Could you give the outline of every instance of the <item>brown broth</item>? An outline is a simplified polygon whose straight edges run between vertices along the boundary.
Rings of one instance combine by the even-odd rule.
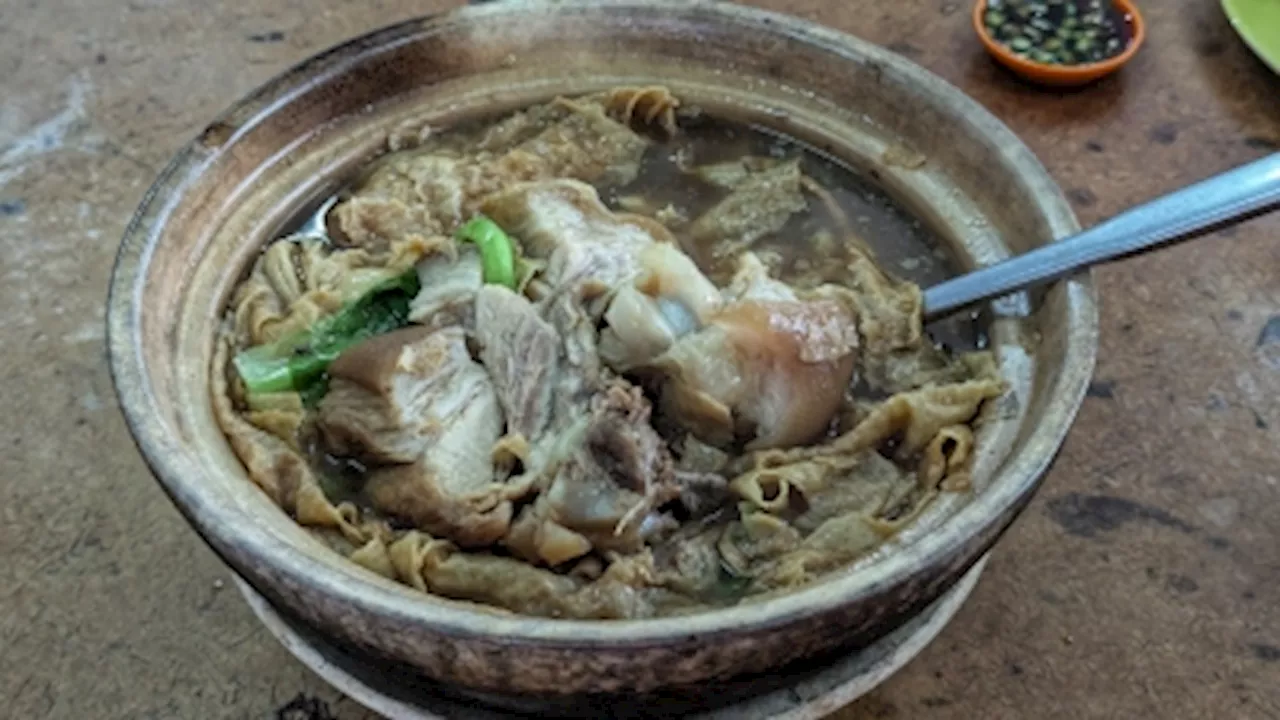
[[[691,221],[729,193],[704,181],[681,169],[731,161],[747,156],[800,160],[801,171],[826,189],[847,216],[853,231],[874,250],[877,263],[889,273],[927,288],[959,273],[959,266],[938,235],[867,178],[842,161],[800,141],[762,127],[701,116],[694,122],[681,122],[681,135],[668,142],[655,144],[645,155],[638,178],[625,187],[602,188],[602,197],[611,208],[619,210],[622,198],[640,195],[656,208],[671,204]],[[822,229],[832,232],[838,239],[840,230],[819,201],[807,192],[808,209],[793,216],[780,232],[763,237],[752,250],[781,254],[784,281],[798,260],[815,258],[806,241]],[[985,318],[976,313],[961,313],[929,325],[927,331],[934,342],[954,350],[972,350],[986,347]]]
[[[888,272],[925,288],[959,274],[962,268],[936,232],[906,210],[872,180],[838,158],[802,142],[765,127],[691,113],[680,119],[680,134],[672,140],[654,143],[644,156],[638,177],[625,187],[598,186],[603,202],[613,210],[623,210],[621,199],[639,194],[653,207],[675,206],[690,221],[729,193],[681,170],[690,167],[731,161],[748,156],[800,160],[801,171],[828,191],[848,218],[853,231],[875,251],[877,263]],[[806,193],[808,209],[795,215],[780,232],[761,238],[753,250],[782,254],[785,268],[793,268],[796,260],[806,257],[805,242],[821,229],[838,234],[839,229],[816,199]],[[974,311],[958,313],[929,324],[925,329],[934,342],[948,349],[962,351],[983,349],[988,345],[986,312]],[[447,130],[448,147],[467,148],[502,116],[469,121]],[[320,201],[287,225],[289,231],[296,231],[324,201]],[[362,168],[356,176],[364,176],[378,164],[377,160]]]
[[[682,119],[680,136],[666,142],[655,142],[644,156],[637,178],[625,186],[597,187],[606,206],[624,212],[627,198],[641,197],[649,208],[675,207],[690,222],[727,195],[731,191],[711,184],[688,172],[689,168],[738,160],[750,156],[784,160],[799,159],[801,172],[824,188],[848,218],[852,231],[871,247],[880,266],[892,274],[926,288],[956,274],[957,264],[938,235],[862,174],[837,158],[768,128],[699,115]],[[790,280],[798,261],[819,259],[807,240],[824,229],[838,239],[842,230],[819,200],[806,192],[807,209],[795,214],[780,231],[763,237],[750,249],[781,256],[782,280]],[[322,479],[326,494],[333,502],[350,501],[369,511],[371,505],[362,488],[365,469],[357,462],[329,455],[314,437],[306,448],[312,464]],[[976,313],[958,314],[930,325],[925,329],[936,344],[955,351],[978,350],[986,346],[986,317]],[[493,124],[492,118],[452,128],[449,133],[457,147],[465,147]],[[863,397],[876,395],[860,385],[850,391]],[[833,419],[831,435],[838,434],[839,417]],[[300,216],[289,229],[297,229],[307,216]],[[361,170],[360,175],[367,174],[377,161]]]
[[[597,185],[600,198],[613,210],[644,214],[665,223],[690,257],[722,266],[702,268],[709,278],[727,281],[730,256],[740,250],[754,252],[777,278],[800,291],[823,283],[858,282],[849,302],[867,302],[867,307],[894,305],[889,322],[867,322],[867,318],[851,318],[841,310],[841,332],[858,331],[859,337],[842,337],[842,359],[848,357],[857,340],[877,349],[858,358],[859,373],[854,373],[854,363],[817,369],[826,378],[816,390],[808,368],[788,378],[800,393],[799,401],[830,400],[820,411],[804,406],[819,423],[831,413],[826,438],[836,438],[867,418],[866,401],[878,401],[892,393],[952,381],[939,379],[945,374],[962,371],[965,376],[992,372],[968,369],[963,358],[953,362],[916,337],[910,301],[905,312],[900,309],[901,299],[911,300],[911,289],[884,282],[882,277],[850,263],[866,263],[868,252],[886,273],[926,288],[956,274],[957,263],[936,231],[908,212],[874,181],[875,173],[861,173],[844,160],[767,128],[709,117],[696,111],[684,111],[676,138],[649,143],[634,180],[620,186]],[[493,468],[494,477],[514,472],[539,481],[554,477],[553,492],[563,476],[565,491],[542,493],[521,491],[512,503],[511,518],[529,518],[518,534],[513,523],[498,529],[502,536],[486,539],[484,548],[465,544],[465,555],[486,555],[527,560],[531,556],[529,531],[541,533],[541,523],[558,522],[556,502],[576,503],[556,499],[555,495],[583,495],[591,509],[581,513],[580,528],[600,520],[593,517],[597,494],[612,502],[608,492],[597,490],[621,479],[633,479],[653,507],[637,503],[631,508],[647,511],[636,531],[644,536],[625,540],[653,550],[654,568],[662,568],[662,583],[653,585],[653,579],[609,580],[594,601],[605,601],[612,583],[633,584],[646,594],[644,602],[658,615],[673,615],[707,606],[730,606],[749,593],[770,591],[805,580],[795,573],[824,573],[828,570],[810,569],[804,556],[786,573],[770,575],[767,567],[755,561],[802,551],[798,540],[838,519],[847,528],[833,530],[841,548],[828,548],[833,560],[847,562],[851,556],[840,555],[846,550],[862,552],[882,541],[884,532],[896,532],[897,522],[905,523],[933,495],[920,478],[933,476],[916,468],[924,455],[917,446],[900,447],[901,437],[911,437],[907,429],[879,436],[862,449],[848,473],[863,473],[887,491],[878,501],[856,483],[830,483],[829,495],[809,497],[802,493],[782,499],[782,506],[767,509],[790,530],[790,536],[779,534],[750,537],[748,527],[765,528],[736,502],[734,492],[748,502],[750,493],[726,487],[732,476],[758,484],[759,497],[777,498],[783,484],[774,478],[772,484],[734,466],[730,459],[741,455],[756,429],[730,423],[730,430],[740,438],[714,439],[715,448],[695,442],[698,416],[680,418],[680,408],[668,401],[664,412],[658,404],[657,389],[638,373],[627,377],[629,385],[613,377],[604,378],[631,394],[633,386],[649,393],[648,403],[635,396],[634,404],[625,407],[629,422],[648,423],[653,426],[611,428],[612,416],[597,412],[598,388],[589,388],[594,397],[572,397],[567,409],[587,420],[598,419],[599,435],[585,434],[575,437],[572,421],[554,429],[547,419],[547,431],[531,441],[553,443],[553,456],[563,444],[573,452],[573,463],[563,475],[557,464],[534,466],[527,475],[522,468]],[[320,489],[332,504],[349,503],[358,509],[357,520],[364,529],[326,535],[344,554],[354,551],[358,538],[373,537],[387,542],[387,531],[412,530],[411,518],[421,515],[410,505],[386,497],[400,492],[395,488],[385,494],[379,477],[371,493],[365,482],[373,469],[350,457],[333,455],[335,449],[385,461],[385,455],[366,454],[345,442],[326,447],[324,437],[334,428],[324,416],[328,407],[318,413],[312,403],[318,396],[307,390],[300,432],[288,440],[297,444],[319,480]],[[726,236],[742,232],[745,223],[766,223],[777,230],[744,247],[736,237],[713,237],[714,246],[695,246],[692,238],[712,236],[713,232],[698,232],[724,218],[719,211],[692,233],[689,226],[733,193],[730,187],[739,177],[710,179],[694,170],[723,163],[741,163],[740,173],[779,171],[765,178],[768,184],[787,182],[788,187],[764,187],[756,182],[727,205],[736,218],[723,224],[737,226],[718,234]],[[483,170],[504,146],[478,146],[496,118],[486,118],[439,134],[417,149],[422,154],[486,154],[466,160]],[[549,559],[560,564],[551,570],[594,583],[617,550],[595,540],[593,527],[580,536],[587,545],[567,547],[575,556],[557,550]],[[986,346],[983,315],[958,315],[926,328],[933,342],[955,351],[967,351]],[[410,174],[416,182],[393,200],[407,205],[420,199],[439,171],[438,158],[410,156],[407,161],[427,160],[422,174]],[[310,218],[297,218],[289,229],[318,233],[328,224],[330,234],[346,228],[347,210],[340,211],[341,223],[307,222],[326,218],[312,205]],[[512,132],[538,132],[547,126],[548,106],[540,106],[518,120]],[[504,175],[472,186],[462,183],[468,193],[466,208],[474,208],[476,196],[496,189],[490,180],[515,182],[522,175],[503,168]],[[495,575],[481,573],[472,589],[452,589],[448,597],[485,602],[490,585],[480,581]],[[503,595],[494,603],[505,603],[510,610],[548,612],[548,605],[530,595],[530,603]],[[420,502],[434,502],[449,492],[430,488],[437,478],[414,478],[425,487],[406,490],[406,496],[418,492]],[[567,609],[552,609],[553,617],[564,612],[571,616],[599,616],[601,607],[566,604]],[[886,342],[885,324],[895,324],[897,333],[911,335],[910,340],[878,351]],[[735,355],[744,341],[735,340],[732,345],[694,346],[696,351]],[[384,155],[352,175],[352,187],[360,187],[360,180],[388,159]],[[497,428],[491,438],[482,433],[448,439],[474,446],[497,438]],[[910,378],[883,379],[890,370],[880,362],[900,364]],[[279,272],[289,256],[272,254],[264,272]],[[833,396],[831,384],[853,376],[841,399]],[[422,470],[442,474],[449,466],[428,464],[431,459],[424,450]],[[618,469],[617,457],[633,456],[646,464]],[[627,605],[621,616],[634,614],[640,594],[627,594]],[[419,232],[450,232],[442,223],[424,223]],[[640,143],[628,142],[625,162],[634,163]],[[317,205],[325,208],[352,190],[342,190]],[[630,523],[630,509],[614,528],[615,537]],[[777,473],[812,474],[813,468],[776,469]],[[527,504],[550,496],[550,502],[523,513]],[[819,434],[820,426],[805,428],[803,440]],[[796,196],[796,168],[800,170],[802,203]],[[830,447],[832,454],[850,455],[850,447]],[[820,496],[832,505],[813,514]],[[651,451],[665,441],[669,452]],[[773,164],[780,161],[796,164],[778,169]],[[336,404],[353,400],[334,394]],[[538,557],[548,560],[548,553],[537,547]],[[297,255],[293,255],[294,272],[299,272]],[[539,519],[539,512],[549,509],[548,518]],[[771,362],[772,349],[761,353]],[[534,152],[542,152],[544,146],[534,143]],[[946,456],[946,471],[955,470]],[[396,483],[403,477],[398,474],[388,479]],[[879,523],[864,528],[862,520]],[[385,190],[374,182],[373,193]],[[554,152],[554,143],[548,143],[546,152]],[[990,394],[972,400],[978,405]],[[682,478],[672,465],[686,471]],[[675,488],[680,497],[665,494]],[[619,440],[623,451],[614,454]],[[568,520],[563,530],[574,530]],[[506,574],[497,583],[509,583]],[[458,173],[444,178],[457,181]],[[661,470],[666,479],[655,480]],[[870,420],[870,427],[884,424]],[[479,359],[493,364],[492,357]],[[901,456],[909,449],[913,457]],[[624,565],[620,577],[629,572]]]

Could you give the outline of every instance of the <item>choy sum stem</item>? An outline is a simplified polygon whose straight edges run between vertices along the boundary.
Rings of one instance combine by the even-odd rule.
[[[480,252],[484,283],[502,285],[513,290],[517,288],[515,269],[515,253],[513,244],[510,238],[495,222],[484,216],[477,216],[460,228],[456,237],[462,241],[469,241],[475,244]]]
[[[306,398],[315,398],[322,394],[326,371],[330,363],[346,349],[365,339],[401,328],[408,324],[410,302],[420,289],[416,272],[412,270],[375,287],[363,296],[331,315],[321,319],[305,330],[275,342],[243,351],[232,362],[250,395],[295,390]]]

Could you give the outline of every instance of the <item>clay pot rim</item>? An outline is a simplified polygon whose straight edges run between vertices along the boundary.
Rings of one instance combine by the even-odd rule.
[[[1096,357],[1098,320],[1094,287],[1088,274],[1065,280],[1071,338],[1063,364],[1074,369],[1045,412],[1056,421],[1039,425],[1022,445],[1022,463],[1001,473],[1018,472],[1018,483],[996,483],[932,532],[864,571],[836,577],[775,599],[681,617],[601,622],[500,615],[425,598],[410,600],[372,582],[354,581],[356,574],[337,571],[298,552],[278,537],[257,533],[258,543],[245,542],[244,529],[228,524],[225,510],[209,505],[192,490],[179,439],[155,418],[159,411],[141,348],[139,323],[148,264],[171,210],[209,159],[210,134],[249,127],[307,84],[340,73],[350,58],[373,49],[401,43],[431,25],[465,20],[469,22],[516,10],[524,3],[504,2],[462,8],[446,13],[404,21],[347,41],[307,59],[271,79],[231,107],[174,157],[145,195],[126,230],[113,271],[107,303],[108,347],[112,376],[128,427],[149,468],[186,518],[225,561],[269,596],[278,596],[278,589],[262,588],[236,562],[251,557],[281,587],[320,593],[348,610],[426,626],[445,635],[507,645],[531,644],[569,648],[653,647],[771,628],[834,610],[906,582],[922,568],[948,564],[968,539],[989,529],[1000,517],[1016,512],[1028,500],[1058,450],[1082,401]],[[1058,187],[1029,149],[998,119],[953,86],[903,58],[854,37],[783,14],[712,0],[563,0],[555,5],[686,11],[692,6],[730,21],[750,23],[839,52],[851,48],[940,93],[1001,146],[1022,175],[1048,205],[1052,229],[1061,237],[1079,228]],[[242,558],[228,558],[227,547]]]

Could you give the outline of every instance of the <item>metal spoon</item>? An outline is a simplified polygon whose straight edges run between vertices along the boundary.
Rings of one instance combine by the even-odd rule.
[[[297,236],[323,238],[327,236],[327,215],[337,202],[338,198],[337,194],[331,194],[315,211],[302,222],[292,234]]]
[[[933,319],[973,304],[1060,279],[1095,265],[1198,236],[1209,230],[1223,227],[1280,208],[1280,152],[1212,177],[1135,207],[1078,234],[935,285],[924,292],[924,314],[926,319]]]

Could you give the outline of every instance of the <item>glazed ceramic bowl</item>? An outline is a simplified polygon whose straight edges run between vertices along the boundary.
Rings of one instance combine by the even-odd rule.
[[[1018,54],[992,36],[984,21],[989,0],[976,0],[971,17],[974,30],[988,53],[998,62],[1026,80],[1046,86],[1063,87],[1082,86],[1100,79],[1117,71],[1130,61],[1144,43],[1146,35],[1146,21],[1132,0],[1111,0],[1127,23],[1130,36],[1129,42],[1121,53],[1101,61],[1068,65],[1059,65],[1036,62]]]
[[[1077,225],[1061,192],[1027,148],[1001,123],[953,87],[892,53],[846,35],[784,16],[732,5],[683,0],[511,2],[481,5],[390,27],[322,53],[273,80],[213,122],[175,158],[147,195],[122,241],[108,308],[110,358],[119,398],[135,440],[162,486],[192,525],[229,566],[281,610],[336,641],[399,664],[408,673],[499,704],[663,693],[712,700],[717,682],[771,674],[788,663],[867,643],[904,622],[950,587],[992,545],[1029,499],[1067,432],[1091,374],[1096,350],[1096,311],[1092,285],[1082,276],[995,304],[990,335],[1011,391],[983,417],[973,493],[937,502],[913,527],[857,566],[795,594],[688,617],[639,621],[595,622],[527,618],[423,595],[346,561],[292,522],[251,483],[215,424],[207,384],[214,332],[230,290],[262,246],[383,147],[388,131],[416,117],[439,125],[618,84],[663,82],[690,103],[794,135],[853,164],[946,239],[963,265],[985,264],[1074,232]]]

